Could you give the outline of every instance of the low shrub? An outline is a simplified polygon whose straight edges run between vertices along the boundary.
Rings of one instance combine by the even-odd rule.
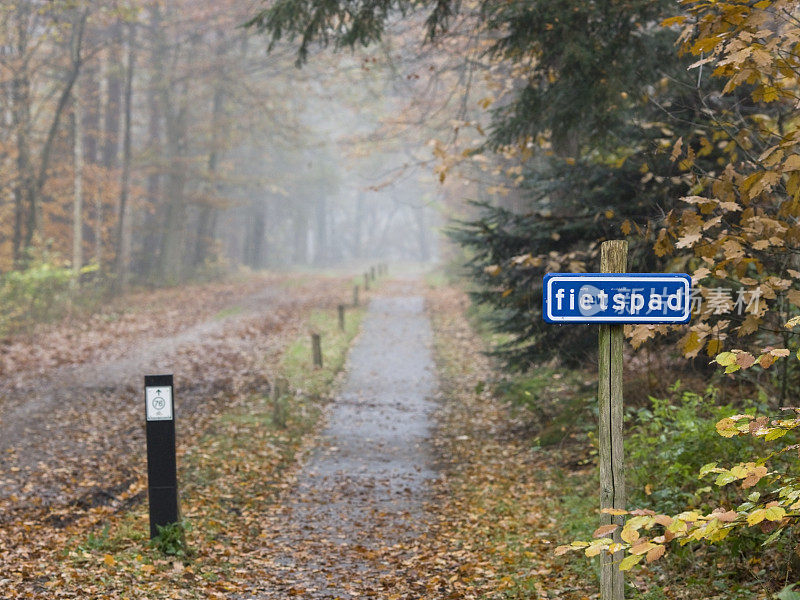
[[[72,270],[67,267],[62,267],[45,258],[35,261],[27,269],[10,271],[0,277],[0,335],[6,335],[28,329],[38,323],[49,322],[62,317],[70,311],[76,303],[84,305],[86,292],[79,285]],[[97,266],[93,265],[83,268],[79,275],[81,279],[97,271]],[[97,291],[93,289],[90,295],[98,296]]]
[[[748,460],[758,449],[751,439],[743,438],[727,439],[718,435],[715,425],[721,419],[736,413],[753,413],[760,407],[758,402],[745,401],[738,406],[717,404],[717,389],[708,387],[703,394],[681,389],[679,380],[670,388],[671,394],[665,398],[650,398],[650,406],[635,411],[630,419],[632,427],[626,435],[625,444],[630,505],[649,508],[662,513],[678,512],[688,506],[700,507],[711,488],[701,482],[697,476],[702,466],[715,461],[723,461],[731,464]],[[721,490],[714,490],[715,502],[719,502]],[[741,501],[737,498],[728,498],[730,502]],[[727,493],[737,493],[732,487]]]

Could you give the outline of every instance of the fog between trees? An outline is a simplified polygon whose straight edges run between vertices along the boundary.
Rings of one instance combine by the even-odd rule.
[[[269,52],[267,39],[241,26],[254,10],[250,3],[185,0],[128,2],[98,0],[3,3],[0,14],[0,273],[44,263],[81,270],[88,267],[117,282],[175,282],[228,270],[241,264],[256,268],[335,264],[375,259],[432,261],[438,254],[435,229],[441,222],[442,193],[430,162],[432,156],[426,143],[437,127],[428,99],[436,97],[431,75],[416,75],[426,59],[385,44],[363,52],[324,53],[299,70],[294,49],[278,47]]]

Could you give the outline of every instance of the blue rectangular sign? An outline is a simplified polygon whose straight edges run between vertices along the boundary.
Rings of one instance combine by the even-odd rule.
[[[618,274],[596,273],[551,273],[544,276],[543,316],[545,321],[555,323],[686,323],[691,319],[691,277],[686,274],[642,274],[630,273]]]

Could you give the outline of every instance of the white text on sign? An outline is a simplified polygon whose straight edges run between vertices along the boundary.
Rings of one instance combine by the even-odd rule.
[[[543,315],[547,322],[562,323],[687,323],[691,316],[691,278],[685,274],[602,274],[556,273],[545,275],[543,290]]]

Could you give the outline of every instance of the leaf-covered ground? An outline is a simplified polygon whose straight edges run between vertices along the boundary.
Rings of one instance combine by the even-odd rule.
[[[94,316],[45,328],[32,336],[9,340],[3,349],[0,414],[0,597],[121,597],[151,588],[161,596],[208,597],[214,589],[225,591],[236,577],[225,556],[234,555],[241,566],[246,558],[235,550],[235,541],[248,535],[239,528],[226,533],[226,519],[247,514],[246,504],[263,502],[281,486],[264,487],[264,477],[275,478],[274,470],[293,464],[293,455],[316,420],[317,409],[308,391],[324,388],[355,330],[356,320],[351,318],[347,337],[335,327],[335,306],[349,297],[350,281],[323,277],[260,277],[249,280],[154,292],[125,297],[125,303]],[[146,541],[144,433],[141,397],[142,374],[155,372],[175,372],[179,462],[185,467],[182,509],[193,530],[188,539],[194,555],[174,562],[149,549]],[[272,408],[265,398],[276,375],[288,376],[299,400],[292,403],[286,430],[271,426]],[[313,372],[309,367],[308,327],[325,328],[328,369]],[[195,576],[209,585],[209,592],[192,580]],[[212,571],[206,572],[201,565],[205,556]]]
[[[320,425],[335,422],[337,401],[359,406],[358,419],[387,409],[370,400],[366,384],[363,397],[343,395],[329,405],[324,398],[347,390],[346,372],[338,385],[331,383],[357,330],[361,311],[348,311],[347,332],[338,331],[334,306],[349,296],[349,281],[311,277],[299,281],[273,278],[242,282],[160,292],[160,303],[150,306],[129,299],[129,310],[148,322],[138,334],[118,332],[118,318],[92,317],[95,350],[86,350],[85,362],[64,352],[63,378],[41,377],[38,389],[68,391],[40,401],[48,409],[26,423],[32,430],[21,436],[4,420],[0,530],[0,598],[333,598],[436,599],[523,598],[581,600],[597,597],[592,563],[554,557],[554,547],[577,536],[573,521],[593,522],[594,508],[585,504],[596,479],[586,449],[567,441],[561,449],[538,450],[528,430],[530,414],[522,416],[492,396],[495,368],[483,353],[484,343],[466,321],[467,301],[462,292],[445,287],[423,289],[418,283],[393,282],[372,295],[403,296],[424,294],[433,333],[426,351],[434,356],[438,387],[424,451],[407,464],[431,472],[410,494],[413,504],[388,505],[381,481],[345,477],[335,490],[316,485],[308,470],[342,451],[342,444]],[[181,507],[188,530],[159,549],[148,543],[140,374],[103,388],[99,378],[138,365],[146,369],[159,362],[158,349],[136,359],[122,349],[151,348],[151,340],[181,340],[172,347],[179,403]],[[33,340],[15,340],[6,354],[24,365],[22,345],[79,336],[87,321],[50,327]],[[387,333],[373,340],[364,355],[402,356],[401,344]],[[388,462],[406,460],[396,447],[364,439],[364,453]],[[309,328],[323,333],[326,368],[310,369]],[[20,383],[32,387],[38,378],[24,369],[3,378],[4,394]],[[268,392],[277,376],[288,378],[291,392],[276,405]],[[331,498],[325,517],[301,507],[305,502],[324,507],[326,494]],[[551,393],[569,385],[552,375],[546,385]],[[402,389],[402,368],[385,376],[397,388]],[[11,400],[3,405],[3,418],[25,404]],[[378,317],[411,337],[417,329]],[[388,367],[376,363],[370,376],[380,381]],[[76,341],[77,349],[94,343]],[[75,398],[86,399],[88,411]]]
[[[425,536],[426,551],[420,558],[419,568],[428,573],[438,588],[431,598],[558,598],[580,600],[595,597],[590,578],[578,578],[565,562],[553,556],[553,549],[565,534],[563,525],[567,509],[561,504],[563,481],[559,461],[575,462],[564,455],[538,452],[507,405],[499,403],[491,394],[489,382],[496,378],[494,367],[482,351],[485,345],[470,327],[465,316],[468,302],[464,293],[441,287],[429,293],[429,304],[436,334],[436,352],[441,381],[441,401],[436,442],[442,476],[436,489],[435,524]],[[577,466],[579,477],[585,467]]]

